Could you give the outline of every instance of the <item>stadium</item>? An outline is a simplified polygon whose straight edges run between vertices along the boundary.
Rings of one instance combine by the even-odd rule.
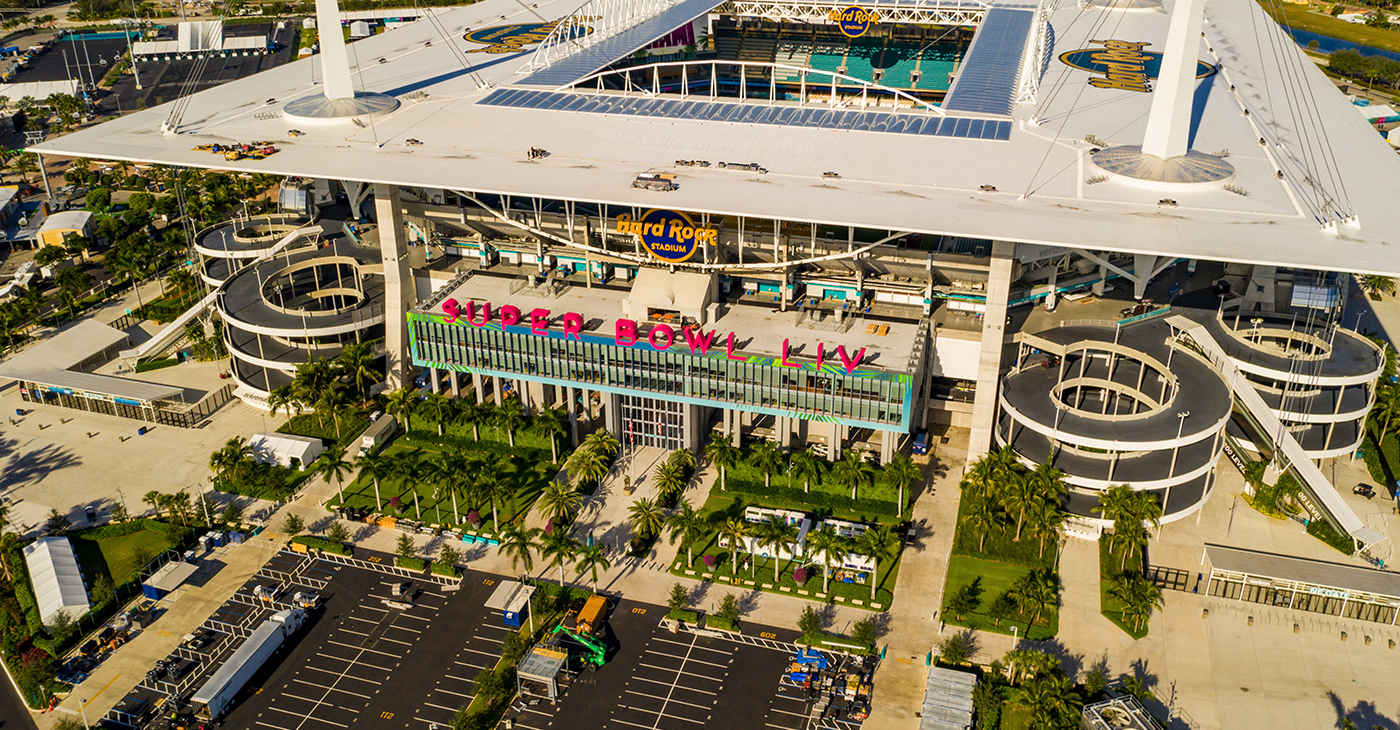
[[[576,429],[604,427],[631,442],[697,449],[711,431],[839,457],[848,449],[886,460],[937,423],[971,428],[969,459],[1006,444],[1028,465],[1046,460],[1070,474],[1067,509],[1092,526],[1095,494],[1117,482],[1159,493],[1168,521],[1195,514],[1211,495],[1220,454],[1245,449],[1278,456],[1304,485],[1318,516],[1363,545],[1383,539],[1344,504],[1317,464],[1355,450],[1380,370],[1379,351],[1342,321],[1353,273],[1400,274],[1397,157],[1256,3],[1138,0],[869,2],[665,0],[520,3],[488,0],[432,13],[405,27],[347,45],[326,33],[321,54],[39,145],[34,152],[288,175],[316,182],[293,211],[332,231],[341,218],[374,220],[382,266],[357,254],[356,275],[373,279],[392,388],[425,367],[430,389],[518,397],[524,407],[566,406]],[[244,360],[280,374],[238,375],[241,395],[256,405],[309,347]],[[209,147],[256,143],[257,155],[210,155]],[[320,1],[321,24],[336,22],[334,0]],[[316,252],[282,252],[309,270]],[[380,324],[350,317],[344,332]]]

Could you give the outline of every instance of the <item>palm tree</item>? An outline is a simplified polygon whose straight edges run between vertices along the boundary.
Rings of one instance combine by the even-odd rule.
[[[1373,300],[1380,300],[1382,294],[1394,295],[1397,290],[1396,278],[1378,275],[1366,275],[1361,277],[1358,283],[1361,289]]]
[[[492,509],[493,521],[497,533],[501,532],[499,519],[500,513],[500,506],[504,504],[505,500],[513,496],[516,488],[493,468],[480,470],[476,479],[476,487],[479,494],[490,503]]]
[[[803,480],[804,493],[810,493],[810,482],[820,480],[823,469],[823,462],[810,448],[806,451],[795,452],[791,457],[791,472]]]
[[[1128,532],[1125,528],[1131,519],[1131,515],[1134,504],[1133,491],[1128,485],[1124,484],[1111,487],[1098,495],[1097,504],[1091,511],[1101,514],[1104,519],[1114,522],[1114,533],[1109,539],[1110,552],[1114,549],[1117,539]]]
[[[678,539],[686,545],[688,561],[687,567],[694,567],[693,549],[696,542],[705,537],[709,530],[709,523],[703,514],[695,510],[688,502],[683,500],[678,509],[672,512],[667,519],[667,526],[670,531],[669,544],[675,545]]]
[[[633,530],[638,538],[648,537],[659,534],[665,524],[666,514],[664,510],[652,500],[647,498],[640,498],[628,507],[628,514],[632,524]]]
[[[654,478],[658,491],[663,498],[668,498],[672,495],[680,493],[685,489],[687,482],[683,469],[679,464],[669,460],[658,463],[653,472]]]
[[[269,392],[267,403],[271,414],[276,416],[279,411],[285,411],[288,417],[292,416],[294,410],[299,411],[300,409],[292,386],[288,385],[275,388]]]
[[[808,550],[813,554],[820,553],[822,557],[823,571],[823,593],[829,592],[829,581],[833,562],[839,564],[844,561],[849,551],[850,541],[838,534],[831,525],[825,525],[819,530],[809,532],[807,539]]]
[[[440,393],[433,392],[426,395],[419,406],[419,412],[427,416],[431,416],[437,422],[437,434],[440,438],[443,434],[443,425],[454,409],[451,399]]]
[[[689,449],[683,449],[672,450],[667,457],[667,463],[671,463],[683,470],[696,467],[696,458],[694,453]]]
[[[159,517],[165,504],[163,500],[164,495],[157,490],[151,490],[144,494],[142,498],[142,502],[150,506],[153,512],[153,516]]]
[[[782,468],[785,462],[784,455],[772,442],[764,441],[754,446],[750,452],[749,459],[750,463],[764,472],[765,482],[765,488],[771,488],[771,475],[773,470]]]
[[[575,566],[580,577],[586,572],[591,572],[593,587],[596,591],[600,571],[605,571],[611,568],[611,563],[607,556],[606,547],[600,543],[595,544],[580,551],[577,556]]]
[[[1041,499],[1034,486],[1029,475],[1023,473],[1014,475],[1006,485],[1001,496],[1002,507],[1009,512],[1016,514],[1016,532],[1013,540],[1019,542],[1026,511],[1039,503]]]
[[[718,539],[722,545],[726,545],[730,549],[731,574],[737,578],[738,557],[739,553],[746,550],[750,529],[749,523],[739,518],[729,517],[719,528]]]
[[[411,431],[411,416],[416,406],[417,393],[412,389],[405,387],[394,390],[388,394],[386,402],[386,411],[403,422],[405,432]]]
[[[983,552],[985,545],[985,540],[991,529],[999,525],[999,516],[990,499],[983,497],[969,495],[970,501],[966,510],[961,519],[963,525],[979,534],[979,543],[978,552]]]
[[[183,305],[188,294],[194,290],[197,285],[197,281],[192,273],[187,268],[176,268],[166,278],[167,285],[174,291],[179,293],[180,297],[179,301]]]
[[[245,438],[235,437],[229,439],[221,449],[211,454],[209,465],[219,479],[234,479],[254,458],[254,451]]]
[[[362,474],[370,477],[374,486],[375,494],[376,511],[382,511],[383,503],[380,494],[380,480],[395,475],[397,467],[393,458],[384,452],[367,452],[357,458],[355,462]]]
[[[1042,501],[1030,509],[1026,514],[1026,530],[1031,537],[1038,538],[1040,542],[1040,557],[1043,558],[1046,545],[1046,539],[1056,536],[1067,519],[1067,515],[1059,509],[1057,504],[1046,501]]]
[[[467,400],[460,400],[455,402],[453,418],[454,423],[468,424],[472,427],[473,441],[479,441],[479,428],[482,423],[487,420],[487,411],[483,409],[482,404],[477,404]]]
[[[1136,629],[1141,630],[1150,617],[1152,611],[1162,606],[1164,601],[1161,588],[1151,581],[1135,573],[1122,573],[1114,578],[1108,587],[1108,596],[1121,604],[1124,622],[1130,622]]]
[[[412,490],[416,519],[421,519],[421,510],[418,485],[422,478],[426,467],[422,449],[416,449],[406,452],[401,452],[394,458],[395,472],[401,483],[400,497],[406,489]]]
[[[782,517],[775,515],[771,515],[765,521],[758,524],[755,533],[757,544],[760,549],[771,549],[774,566],[774,583],[779,581],[780,553],[787,552],[791,561],[797,540],[798,530],[796,526],[789,523]]]
[[[547,438],[551,445],[551,460],[554,464],[559,462],[557,443],[559,436],[568,435],[568,430],[564,424],[567,416],[562,410],[545,408],[531,421],[530,430],[540,436]]]
[[[354,382],[362,400],[368,396],[369,386],[381,379],[383,375],[373,366],[377,357],[371,344],[363,342],[357,342],[346,345],[342,350],[337,358],[339,368],[343,374]]]
[[[1053,673],[1036,677],[1020,687],[1012,688],[1008,694],[1010,703],[1026,709],[1030,717],[1030,728],[1050,728],[1061,727],[1071,712],[1070,700],[1074,694],[1073,682],[1063,674]]]
[[[600,480],[608,473],[608,465],[604,462],[604,457],[595,450],[586,446],[575,450],[565,461],[565,468],[571,477],[580,482],[595,482]]]
[[[737,463],[740,457],[740,451],[730,441],[727,437],[719,433],[712,433],[710,439],[705,448],[705,452],[710,461],[719,467],[722,491],[727,491],[727,469]]]
[[[565,530],[558,529],[548,534],[544,535],[540,543],[540,557],[548,562],[550,567],[555,567],[559,568],[560,583],[561,589],[564,585],[564,566],[570,562],[577,554],[581,546],[578,541],[569,536]]]
[[[526,423],[526,419],[522,413],[518,401],[510,398],[496,413],[496,425],[507,434],[510,447],[514,447],[514,432]]]
[[[617,453],[620,443],[616,437],[606,431],[597,430],[585,437],[582,446],[606,457],[610,457]]]
[[[1058,600],[1058,578],[1047,570],[1038,570],[1025,575],[1010,587],[1011,596],[1024,611],[1034,611],[1030,624],[1036,624],[1047,606],[1056,604]]]
[[[583,497],[568,482],[560,481],[552,481],[544,489],[537,502],[538,508],[545,517],[555,524],[556,530],[564,522],[572,519],[582,506]]]
[[[923,473],[910,457],[904,454],[896,454],[891,462],[882,468],[882,477],[898,489],[897,507],[901,515],[905,507],[904,498],[905,490],[923,482],[924,478]]]
[[[858,488],[863,487],[870,487],[873,483],[874,469],[864,461],[863,453],[856,449],[852,449],[845,452],[842,459],[836,462],[832,467],[832,474],[842,484],[851,488],[851,499],[856,501]]]
[[[897,541],[888,525],[878,524],[869,527],[859,536],[854,547],[855,552],[865,555],[872,559],[871,594],[871,601],[875,598],[878,584],[879,568],[879,563],[883,560],[890,558],[895,552]]]
[[[500,532],[500,550],[510,556],[513,569],[522,564],[527,575],[533,568],[533,552],[539,548],[538,538],[541,532],[540,528],[526,527],[514,524],[508,524],[504,532]]]
[[[353,469],[352,463],[344,459],[346,448],[333,446],[324,451],[313,468],[311,473],[322,476],[327,482],[335,481],[337,488],[340,505],[344,505],[343,490],[343,480]]]

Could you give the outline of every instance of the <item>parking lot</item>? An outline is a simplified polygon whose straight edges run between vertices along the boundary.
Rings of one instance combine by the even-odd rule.
[[[471,702],[474,677],[498,662],[502,640],[510,632],[501,613],[484,605],[503,577],[467,571],[460,582],[414,577],[411,607],[390,606],[392,588],[406,580],[389,567],[390,556],[369,555],[369,561],[332,562],[282,551],[269,562],[129,695],[102,722],[108,728],[165,728],[172,695],[187,700],[260,624],[277,611],[292,607],[293,594],[315,590],[322,603],[311,612],[310,623],[250,679],[223,726],[272,730],[332,730],[354,726],[419,728],[448,727],[459,708]],[[790,680],[794,631],[748,626],[748,637],[722,638],[668,630],[659,625],[666,608],[622,599],[614,604],[603,635],[608,661],[601,668],[559,678],[561,697],[555,704],[539,699],[518,699],[506,716],[520,730],[638,730],[691,730],[713,724],[767,730],[856,730],[860,724],[840,720],[808,721],[827,707],[812,688]]]

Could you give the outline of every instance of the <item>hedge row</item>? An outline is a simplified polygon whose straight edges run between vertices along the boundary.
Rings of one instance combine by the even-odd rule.
[[[304,545],[327,552],[348,556],[352,555],[352,551],[347,546],[341,543],[314,536],[304,535],[291,538],[289,542]]]
[[[160,359],[138,364],[134,370],[138,373],[153,371],[178,365],[180,361],[174,358],[167,358],[165,359]]]
[[[22,556],[22,546],[16,544],[5,557],[10,562],[11,574],[14,578],[12,585],[17,602],[25,616],[27,626],[31,636],[41,636],[44,628],[30,580],[26,563]]]
[[[745,497],[770,503],[781,500],[790,505],[773,505],[812,508],[824,508],[847,511],[862,515],[873,515],[885,517],[899,517],[895,502],[860,498],[853,500],[843,495],[815,491],[807,493],[799,489],[783,487],[775,485],[765,489],[761,484],[754,485],[738,482],[731,482],[728,490],[720,492],[721,496]]]
[[[441,562],[433,562],[431,565],[431,571],[433,574],[442,575],[455,578],[461,578],[460,570],[454,565]]]
[[[424,558],[410,557],[399,557],[396,561],[397,566],[405,569],[419,571],[423,570],[426,566],[426,562]]]
[[[1355,552],[1355,546],[1352,539],[1337,532],[1330,524],[1323,520],[1311,520],[1305,529],[1307,533],[1344,554],[1351,555]]]

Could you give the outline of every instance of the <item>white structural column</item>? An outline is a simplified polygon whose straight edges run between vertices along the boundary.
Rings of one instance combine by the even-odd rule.
[[[477,404],[482,404],[486,402],[485,398],[484,379],[480,373],[472,373],[472,377],[474,396]]]
[[[457,400],[461,395],[460,388],[460,372],[453,370],[449,373],[452,397]]]
[[[1142,150],[1163,160],[1187,154],[1204,8],[1204,0],[1175,0],[1168,34],[1161,62]]]
[[[349,63],[345,40],[341,30],[340,11],[336,0],[316,0],[316,14],[323,80],[324,96],[329,99],[350,99],[354,97],[354,91],[351,80]]]
[[[1005,326],[1015,249],[1015,243],[1003,241],[994,241],[986,292],[987,292],[967,460],[968,465],[990,450],[997,405],[997,398],[1005,336]]]
[[[408,329],[406,314],[416,304],[416,286],[409,268],[405,226],[397,186],[376,183],[374,191],[380,245],[384,268],[385,290],[386,382],[390,390],[404,387],[409,379]]]

